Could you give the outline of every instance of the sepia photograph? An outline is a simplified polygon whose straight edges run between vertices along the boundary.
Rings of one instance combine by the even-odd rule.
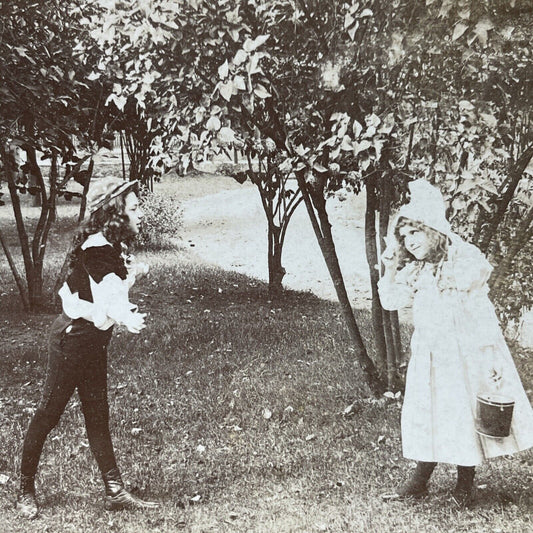
[[[533,0],[13,0],[0,0],[0,367],[0,530],[11,533],[528,533],[533,529]]]

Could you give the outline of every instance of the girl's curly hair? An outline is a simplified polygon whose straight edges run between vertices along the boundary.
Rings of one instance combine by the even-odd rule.
[[[448,237],[442,233],[429,227],[423,223],[403,217],[399,219],[395,228],[395,236],[400,245],[401,262],[403,263],[402,269],[405,264],[418,260],[405,248],[404,242],[404,238],[400,235],[399,231],[401,227],[409,226],[425,232],[429,237],[431,244],[431,249],[428,255],[424,260],[426,262],[437,264],[442,260],[446,258],[448,250]]]
[[[119,195],[91,214],[87,220],[81,224],[73,239],[73,244],[69,259],[70,268],[73,268],[78,259],[81,250],[81,246],[90,235],[101,232],[108,241],[115,247],[120,248],[122,244],[127,245],[132,241],[134,235],[129,226],[129,219],[125,212],[125,195]]]

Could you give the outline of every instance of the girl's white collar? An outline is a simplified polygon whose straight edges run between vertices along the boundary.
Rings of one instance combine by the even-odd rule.
[[[91,247],[98,247],[108,245],[112,245],[104,236],[102,232],[97,232],[99,233],[92,234],[88,237],[84,243],[82,244],[81,249],[84,250]]]

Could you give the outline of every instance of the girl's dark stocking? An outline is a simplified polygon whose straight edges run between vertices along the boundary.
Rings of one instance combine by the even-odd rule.
[[[473,492],[475,472],[475,466],[465,466],[457,465],[457,483],[453,495],[454,499],[458,505],[467,505],[471,503],[473,498]]]

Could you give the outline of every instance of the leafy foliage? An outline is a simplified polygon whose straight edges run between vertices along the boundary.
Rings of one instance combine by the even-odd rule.
[[[140,205],[144,215],[142,222],[140,231],[135,240],[138,249],[155,250],[161,250],[173,247],[172,239],[178,239],[182,224],[180,205],[178,200],[174,197],[144,190],[141,196]]]

